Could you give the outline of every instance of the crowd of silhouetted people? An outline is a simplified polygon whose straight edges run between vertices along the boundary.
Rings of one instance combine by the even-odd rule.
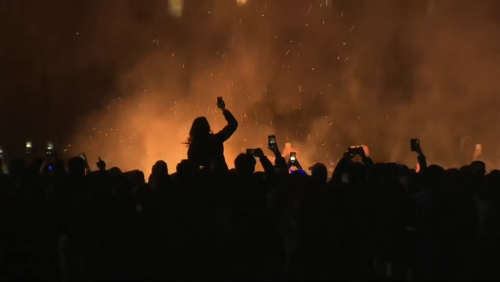
[[[169,173],[169,168],[163,160],[154,164],[148,178],[140,171],[121,172],[118,168],[106,168],[106,163],[99,159],[96,171],[91,171],[84,155],[71,158],[65,163],[50,152],[43,159],[13,160],[3,165],[4,173],[0,175],[0,235],[0,280],[178,280],[182,281],[207,280],[229,281],[310,280],[402,280],[411,281],[434,280],[496,280],[500,278],[500,171],[487,172],[484,163],[477,161],[459,168],[447,169],[427,163],[418,141],[412,142],[411,150],[415,152],[419,165],[419,172],[397,163],[374,163],[361,147],[348,148],[330,176],[325,165],[315,163],[306,174],[296,158],[282,156],[276,142],[271,142],[268,148],[250,150],[234,159],[234,169],[229,170],[224,155],[224,143],[237,130],[238,122],[226,108],[222,100],[218,105],[227,121],[227,126],[216,134],[212,133],[208,120],[203,117],[194,120],[187,142],[187,159],[177,164],[175,173]],[[258,160],[265,171],[254,171]],[[274,157],[274,165],[265,155],[266,151]]]

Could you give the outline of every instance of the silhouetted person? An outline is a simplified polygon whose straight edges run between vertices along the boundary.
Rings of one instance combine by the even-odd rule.
[[[225,104],[222,102],[219,106],[228,124],[219,132],[215,134],[211,131],[209,121],[204,117],[199,117],[194,120],[190,131],[188,141],[187,143],[189,147],[188,152],[188,160],[198,167],[207,169],[228,171],[228,168],[224,156],[224,148],[223,143],[231,137],[238,127],[238,122],[230,112],[225,108]]]
[[[485,176],[483,175],[486,174],[486,166],[484,162],[476,160],[471,163],[471,167],[475,173],[481,176]]]
[[[177,179],[181,182],[189,182],[195,180],[196,176],[197,176],[197,172],[199,172],[198,168],[191,162],[188,160],[182,160],[176,167],[176,173]]]
[[[328,172],[327,168],[324,164],[320,163],[315,163],[311,168],[311,175],[316,184],[321,185],[325,185],[327,181],[328,176]]]
[[[152,191],[157,191],[160,189],[165,188],[169,185],[170,181],[170,177],[168,174],[168,168],[167,163],[161,160],[159,160],[153,165],[151,174],[148,181],[151,187]]]
[[[247,177],[252,175],[255,171],[256,161],[253,155],[245,154],[241,153],[243,154],[238,155],[235,160],[234,162],[236,170],[238,174],[239,175],[243,177]]]
[[[84,160],[78,157],[74,157],[70,159],[69,159],[67,164],[68,168],[68,174],[75,177],[83,177],[85,174],[85,164]]]

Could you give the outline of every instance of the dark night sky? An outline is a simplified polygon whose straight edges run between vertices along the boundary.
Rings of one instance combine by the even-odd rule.
[[[223,51],[235,65],[242,65],[241,77],[231,78],[241,88],[268,89],[250,105],[234,106],[237,115],[267,109],[273,112],[275,131],[284,134],[305,130],[297,141],[305,142],[304,136],[322,131],[323,117],[336,115],[334,125],[348,124],[327,137],[337,138],[336,142],[357,142],[361,137],[388,151],[392,150],[385,140],[406,140],[414,130],[430,138],[447,140],[437,150],[447,147],[458,135],[471,132],[483,135],[490,130],[480,128],[481,123],[464,116],[472,110],[483,109],[477,119],[490,119],[500,108],[492,106],[499,102],[500,55],[498,42],[499,34],[499,0],[435,0],[436,16],[426,17],[426,1],[373,0],[335,1],[331,10],[319,9],[320,0],[249,0],[246,6],[238,8],[233,0],[186,0],[183,19],[169,17],[167,0],[1,0],[0,34],[0,88],[2,145],[20,151],[26,139],[31,139],[39,144],[50,140],[64,144],[91,127],[89,119],[101,120],[110,100],[117,96],[137,99],[137,88],[162,89],[162,81],[168,81],[178,93],[166,95],[173,99],[203,97],[192,89],[205,81],[196,73],[229,73],[230,68],[214,61]],[[304,85],[308,94],[334,92],[335,96],[315,96],[317,100],[307,98],[290,99],[288,93],[297,89],[297,84]],[[463,125],[444,136],[441,132],[440,122],[445,126]],[[301,60],[284,57],[288,49],[300,54]],[[235,35],[241,45],[230,50],[227,46]],[[389,114],[398,118],[390,124],[379,125]],[[250,128],[234,138],[246,138],[255,132]],[[291,64],[295,71],[284,73],[282,66]],[[257,63],[257,74],[249,72],[253,60]],[[287,106],[300,104],[300,109],[286,111]],[[169,62],[161,68],[154,64],[160,60]],[[191,72],[181,73],[180,65],[188,67]],[[371,116],[360,125],[358,117]],[[338,56],[349,57],[349,61],[337,60]],[[181,61],[173,62],[173,52]],[[434,121],[423,124],[424,117]],[[424,100],[432,104],[423,108]],[[159,47],[152,41],[156,39],[160,42]],[[159,95],[153,101],[162,101]]]
[[[102,104],[108,94],[114,89],[116,73],[127,71],[151,49],[150,40],[152,34],[167,30],[166,1],[130,1],[124,0],[88,1],[76,0],[72,1],[56,0],[42,1],[36,0],[16,1],[2,0],[3,10],[1,37],[4,43],[0,47],[2,70],[0,89],[2,105],[2,120],[7,121],[1,124],[2,131],[7,136],[2,141],[12,146],[26,138],[32,138],[40,142],[51,139],[62,141],[71,134],[78,118]],[[132,23],[146,26],[139,33],[135,27],[127,31],[127,25]],[[127,17],[132,20],[122,20]]]

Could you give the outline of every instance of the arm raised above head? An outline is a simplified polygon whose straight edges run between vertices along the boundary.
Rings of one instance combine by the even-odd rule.
[[[236,119],[231,112],[224,108],[223,112],[222,112],[227,122],[227,124],[222,130],[215,134],[216,139],[221,142],[224,142],[230,138],[234,133],[238,127],[238,123]]]

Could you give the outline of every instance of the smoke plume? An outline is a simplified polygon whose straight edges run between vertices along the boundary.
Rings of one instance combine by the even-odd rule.
[[[130,169],[137,167],[147,170],[158,159],[166,160],[172,171],[179,161],[186,157],[186,146],[182,144],[186,139],[193,119],[198,116],[207,116],[214,132],[221,129],[226,122],[215,106],[216,96],[223,96],[229,109],[235,114],[240,124],[238,131],[226,144],[226,157],[230,167],[235,156],[246,148],[266,147],[267,134],[275,134],[281,147],[287,141],[300,148],[304,163],[335,162],[349,145],[366,144],[375,160],[386,161],[410,160],[414,158],[409,151],[409,139],[418,137],[431,162],[453,164],[457,161],[460,137],[468,134],[483,144],[494,144],[498,135],[490,129],[498,119],[500,65],[499,16],[489,11],[498,11],[498,1],[451,1],[389,0],[327,1],[314,0],[234,1],[185,0],[181,17],[170,16],[167,1],[100,1],[95,3],[93,24],[86,28],[87,51],[93,54],[80,63],[86,66],[95,65],[95,69],[86,76],[111,75],[114,83],[105,89],[104,98],[97,109],[87,113],[80,119],[71,143],[73,148],[87,151],[90,156],[101,156],[111,164]],[[492,152],[498,148],[490,145]]]

